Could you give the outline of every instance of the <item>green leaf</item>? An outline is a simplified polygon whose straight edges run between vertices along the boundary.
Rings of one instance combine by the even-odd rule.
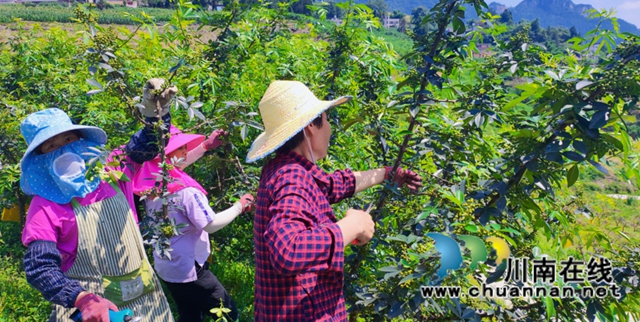
[[[445,191],[443,194],[443,196],[457,205],[461,207],[462,203],[458,196],[453,193],[449,191]]]
[[[560,79],[558,75],[554,72],[550,70],[546,70],[545,72],[548,76],[557,81],[561,80]]]
[[[570,187],[574,185],[577,180],[579,176],[579,168],[577,164],[568,170],[567,175],[567,186]]]
[[[108,171],[112,177],[113,178],[118,181],[128,182],[130,180],[126,174],[124,172],[116,170],[115,170]]]
[[[516,63],[512,65],[511,64],[510,71],[513,75],[517,70],[518,68],[518,64]]]
[[[357,123],[362,121],[362,118],[360,117],[358,117],[353,119],[347,120],[341,123],[344,131],[345,131],[353,125]]]
[[[609,172],[609,171],[601,164],[593,160],[588,160],[593,166],[601,172],[608,176]]]
[[[409,275],[404,277],[403,279],[399,281],[399,284],[405,283],[410,281],[414,279],[422,276],[424,274],[420,273],[413,273]]]
[[[103,90],[104,89],[102,85],[97,81],[94,79],[87,79],[86,82],[90,85],[94,87],[99,88],[101,90]]]
[[[553,317],[555,316],[556,312],[554,304],[553,298],[549,297],[546,297],[545,300],[545,304],[547,316],[547,320],[549,320]]]
[[[591,81],[589,81],[584,80],[579,82],[576,85],[576,90],[580,90],[584,88],[588,87],[593,84],[595,83]]]
[[[387,267],[383,267],[379,269],[378,270],[378,271],[383,272],[397,272],[401,270],[396,266],[385,266]]]
[[[572,151],[567,151],[562,153],[565,157],[573,161],[580,162],[584,161],[585,157],[582,155]]]
[[[466,230],[472,233],[474,233],[478,231],[478,227],[474,224],[467,224],[465,227]]]
[[[623,151],[626,153],[630,153],[633,148],[633,141],[632,139],[626,131],[621,131],[620,136],[623,147]]]
[[[103,92],[103,90],[99,89],[95,89],[97,90],[90,90],[90,91],[85,94],[89,96],[90,96],[95,94]]]
[[[503,228],[505,229],[501,229],[498,231],[511,233],[518,236],[522,235],[521,234],[521,232],[516,230],[512,228]]]
[[[453,22],[453,29],[456,34],[462,34],[466,31],[466,27],[464,21],[458,17],[454,17]]]
[[[609,134],[603,133],[604,134],[600,134],[604,137],[605,141],[615,146],[618,150],[622,151],[624,150],[624,146],[622,142]]]
[[[596,113],[595,113],[592,118],[589,125],[589,129],[597,129],[602,127],[606,125],[609,119],[609,111],[600,111]]]
[[[575,140],[573,143],[573,146],[576,150],[577,151],[583,155],[586,155],[588,152],[588,148],[586,144],[584,142]]]
[[[523,85],[516,87],[519,89],[523,90],[524,92],[520,94],[520,96],[516,98],[511,100],[505,105],[503,109],[507,110],[513,107],[534,95],[538,94],[538,90],[545,89],[536,84],[525,84],[527,85]]]

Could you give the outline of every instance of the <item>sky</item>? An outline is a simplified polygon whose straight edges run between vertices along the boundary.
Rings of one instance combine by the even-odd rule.
[[[640,27],[640,0],[572,0],[576,4],[589,4],[598,9],[612,9],[612,8],[616,9],[616,16]],[[491,0],[486,2],[489,3],[493,1],[507,5],[511,7],[515,6],[522,1],[520,0]]]

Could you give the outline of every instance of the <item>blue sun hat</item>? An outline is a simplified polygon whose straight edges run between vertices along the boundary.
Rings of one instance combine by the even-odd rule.
[[[40,154],[35,151],[40,145],[49,139],[59,134],[70,131],[79,131],[83,143],[74,145],[74,146],[81,145],[86,147],[73,149],[83,150],[90,146],[104,145],[107,141],[107,135],[103,130],[97,127],[77,125],[73,124],[68,115],[63,111],[57,108],[50,108],[30,114],[21,124],[21,132],[26,141],[28,147],[20,163],[21,167],[21,187],[25,194],[32,196],[38,195],[55,202],[62,203],[69,202],[64,198],[60,199],[58,191],[56,191],[57,185],[50,174],[48,163],[53,156],[55,151],[45,154]]]

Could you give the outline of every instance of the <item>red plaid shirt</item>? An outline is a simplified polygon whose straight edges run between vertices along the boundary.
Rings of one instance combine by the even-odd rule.
[[[353,195],[355,188],[355,178],[351,170],[337,171],[330,175],[294,151],[287,154],[278,154],[263,167],[257,198],[254,222],[254,238],[256,250],[255,301],[255,321],[347,321],[343,294],[344,241],[336,218],[330,205]]]

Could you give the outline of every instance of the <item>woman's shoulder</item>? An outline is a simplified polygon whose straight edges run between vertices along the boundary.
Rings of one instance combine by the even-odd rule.
[[[71,212],[73,215],[73,208],[71,203],[62,204],[51,201],[37,195],[33,197],[31,202],[28,207],[28,213],[32,213],[45,211],[49,213],[58,214],[62,214],[66,212]]]

